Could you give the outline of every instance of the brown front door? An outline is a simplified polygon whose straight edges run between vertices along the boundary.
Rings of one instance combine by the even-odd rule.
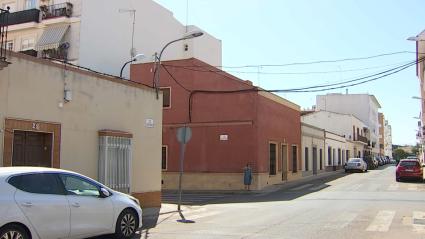
[[[52,167],[52,134],[48,133],[33,132],[27,131],[14,131],[13,149],[12,166],[33,166],[48,167]]]

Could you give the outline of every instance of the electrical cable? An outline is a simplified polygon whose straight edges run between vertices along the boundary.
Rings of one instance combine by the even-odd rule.
[[[393,52],[380,54],[369,56],[363,57],[359,57],[345,58],[333,60],[323,60],[304,62],[297,62],[282,64],[270,64],[254,65],[232,66],[212,66],[210,67],[221,68],[248,68],[269,67],[282,67],[300,65],[322,64],[325,63],[334,63],[339,62],[354,61],[367,60],[382,57],[395,55],[404,54],[408,54],[406,53],[413,54],[411,53],[417,54],[417,52],[407,51],[400,51],[396,52]],[[186,65],[173,65],[176,67],[189,67]],[[204,68],[204,66],[189,66],[192,67],[197,67]]]

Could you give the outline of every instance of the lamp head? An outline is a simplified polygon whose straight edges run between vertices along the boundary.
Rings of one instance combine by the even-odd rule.
[[[201,31],[191,31],[193,32],[189,32],[185,34],[184,38],[186,39],[190,39],[198,37],[203,35],[204,33]]]
[[[145,55],[141,53],[136,55],[131,59],[134,61],[135,61],[145,58]]]

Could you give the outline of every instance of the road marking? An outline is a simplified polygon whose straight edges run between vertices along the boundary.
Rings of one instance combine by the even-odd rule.
[[[304,184],[306,185],[302,185],[298,187],[290,189],[292,191],[300,190],[305,188],[313,186],[313,184]]]
[[[419,211],[414,211],[413,213],[412,224],[415,232],[421,233],[425,233],[425,212]]]
[[[392,184],[388,187],[388,189],[386,190],[391,191],[395,191],[399,189],[399,184],[394,184],[396,183]]]
[[[346,213],[342,214],[337,215],[339,216],[333,217],[331,221],[324,225],[324,228],[329,229],[335,230],[338,229],[342,229],[346,227],[349,224],[357,217],[357,213]]]
[[[388,231],[393,219],[395,215],[395,211],[383,210],[384,211],[379,211],[375,218],[366,230],[369,231],[375,231],[384,232]]]

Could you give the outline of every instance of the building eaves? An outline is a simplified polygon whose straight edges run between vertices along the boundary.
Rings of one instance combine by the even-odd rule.
[[[376,97],[373,95],[369,95],[373,102],[374,101],[375,102],[378,107],[378,108],[382,108]]]
[[[101,79],[111,81],[115,83],[124,85],[150,91],[155,92],[154,88],[146,85],[129,80],[125,80],[116,76],[112,76],[93,71],[85,69],[83,69],[80,67],[70,65],[66,65],[66,71],[70,71],[84,75]],[[7,53],[9,56],[30,61],[36,63],[53,67],[64,69],[64,64],[53,60],[39,58],[28,55],[21,53],[9,51]]]

